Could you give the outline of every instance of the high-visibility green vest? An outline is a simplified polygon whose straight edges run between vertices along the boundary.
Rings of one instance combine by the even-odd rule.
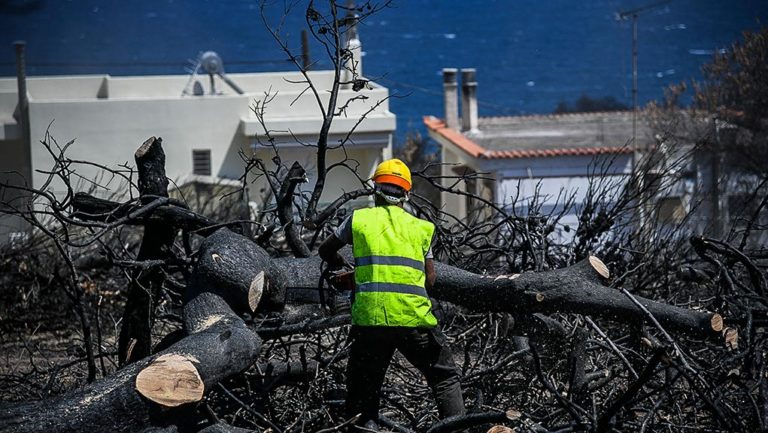
[[[352,219],[353,251],[355,262],[355,297],[351,311],[353,325],[372,326],[433,327],[437,324],[425,287],[425,255],[429,250],[434,230],[434,225],[411,215],[398,206],[376,206],[378,207],[355,210]]]

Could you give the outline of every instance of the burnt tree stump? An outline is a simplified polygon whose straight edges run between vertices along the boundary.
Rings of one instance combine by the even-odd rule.
[[[152,345],[151,330],[154,323],[155,304],[164,279],[161,269],[150,269],[135,271],[129,289],[118,342],[118,360],[121,365],[144,358],[150,354]],[[168,182],[165,172],[165,157],[160,138],[151,137],[135,152],[138,174],[138,187],[142,204],[146,204],[160,197],[168,197]],[[138,261],[172,258],[171,250],[176,234],[176,229],[161,222],[148,221],[145,225],[143,238],[137,258]]]

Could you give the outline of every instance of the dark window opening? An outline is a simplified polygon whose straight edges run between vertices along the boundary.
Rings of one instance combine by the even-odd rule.
[[[211,151],[207,149],[205,150],[192,150],[193,162],[193,174],[200,175],[211,176]]]

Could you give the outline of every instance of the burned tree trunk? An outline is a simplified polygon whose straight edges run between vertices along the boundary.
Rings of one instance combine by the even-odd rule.
[[[151,352],[151,329],[154,322],[154,311],[159,292],[164,280],[163,274],[160,269],[138,270],[132,279],[123,316],[121,330],[118,343],[118,358],[121,365],[148,356]],[[138,186],[142,204],[147,204],[160,197],[168,197],[168,181],[165,174],[165,155],[162,148],[160,138],[151,137],[134,153],[138,171]],[[166,259],[172,256],[171,250],[176,233],[174,228],[164,223],[149,221],[145,226],[141,247],[137,257],[138,261],[158,259]]]
[[[240,316],[244,312],[252,312],[258,308],[276,308],[284,293],[279,272],[269,273],[269,263],[255,244],[242,242],[243,238],[223,229],[204,241],[200,252],[216,258],[198,261],[189,285],[183,313],[185,337],[161,352],[128,365],[114,374],[81,390],[44,402],[27,403],[3,408],[0,412],[0,432],[36,432],[45,431],[68,432],[124,432],[139,431],[148,427],[182,423],[189,413],[178,408],[201,400],[206,390],[225,378],[243,371],[257,360],[261,339],[246,326]],[[231,270],[236,268],[241,276],[224,284],[232,275]],[[223,293],[240,287],[247,288],[236,293]],[[242,275],[255,275],[250,281],[243,280]]]
[[[282,269],[276,266],[266,251],[248,238],[226,229],[220,229],[203,242],[198,252],[198,261],[196,269],[191,278],[190,284],[185,293],[185,298],[192,299],[202,292],[210,292],[221,296],[238,313],[260,311],[280,311],[285,303],[287,281]]]
[[[95,197],[86,193],[78,192],[72,197],[73,217],[85,221],[93,221],[113,224],[138,225],[144,226],[154,224],[187,231],[194,231],[202,236],[208,236],[217,228],[222,226],[215,221],[188,209],[185,204],[173,199],[157,200],[147,205],[141,203],[120,203]]]
[[[37,402],[6,408],[0,412],[0,432],[40,432],[45,431],[68,432],[124,432],[137,431],[150,425],[173,423],[175,414],[173,408],[202,399],[203,393],[224,378],[248,368],[256,358],[260,347],[260,340],[218,295],[204,293],[188,303],[185,309],[185,326],[189,335],[166,350],[125,367],[114,374],[81,390],[43,403]]]
[[[435,298],[478,311],[521,313],[551,313],[558,312],[575,313],[621,321],[648,322],[649,316],[621,291],[604,286],[608,276],[606,267],[598,258],[591,257],[572,266],[545,272],[528,272],[521,274],[493,276],[482,276],[440,263],[435,264],[437,278],[430,295]],[[719,314],[682,308],[635,296],[636,300],[665,327],[687,333],[705,336],[717,336],[723,329],[723,320]],[[307,259],[281,258],[274,261],[283,270],[293,287],[314,287],[320,277],[320,258],[315,257]]]

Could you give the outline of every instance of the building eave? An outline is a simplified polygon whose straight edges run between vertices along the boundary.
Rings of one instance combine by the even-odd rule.
[[[468,155],[474,158],[487,160],[496,159],[534,158],[549,157],[572,156],[591,156],[611,154],[628,154],[633,152],[629,146],[615,147],[604,146],[586,147],[576,147],[545,149],[494,150],[486,149],[455,129],[447,127],[445,121],[431,116],[424,116],[423,121],[430,132],[451,143]]]

